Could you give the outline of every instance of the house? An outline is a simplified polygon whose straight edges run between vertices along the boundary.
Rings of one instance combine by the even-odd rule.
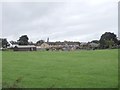
[[[56,50],[60,51],[58,50],[67,51],[74,50],[78,48],[80,44],[79,42],[73,42],[67,41],[65,42],[45,42],[43,43],[39,46],[37,46],[37,50],[42,50],[44,49],[49,50],[53,50],[51,51]]]
[[[93,49],[98,49],[100,44],[99,44],[92,42],[88,44],[88,46],[89,48],[95,50]]]
[[[32,45],[26,45],[22,46],[24,45],[20,46],[19,45],[17,46],[16,46],[12,49],[15,51],[36,51],[36,46]]]
[[[51,47],[45,42],[39,45],[36,45],[37,52],[38,51],[41,50],[39,51],[44,51],[49,48]]]
[[[44,42],[44,43],[41,44],[41,48],[49,48],[50,47],[49,44]]]
[[[81,42],[80,47],[80,49],[88,49],[88,43],[84,42]]]

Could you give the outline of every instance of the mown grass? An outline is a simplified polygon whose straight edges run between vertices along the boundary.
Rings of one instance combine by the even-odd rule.
[[[96,50],[94,51],[82,51],[62,52],[53,52],[47,51],[49,52],[44,51],[40,52],[41,51],[33,52],[20,52],[4,51],[2,54],[2,62],[3,70],[2,68],[3,80],[3,87],[5,82],[6,83],[10,85],[12,85],[16,79],[21,78],[21,82],[19,83],[19,87],[30,88],[114,88],[118,87],[118,51],[116,50]]]

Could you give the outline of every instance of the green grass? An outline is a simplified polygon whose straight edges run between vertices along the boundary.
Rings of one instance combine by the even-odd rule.
[[[3,73],[3,86],[4,84],[5,83],[12,84],[17,78],[21,77],[22,79],[20,83],[19,82],[20,87],[29,88],[114,88],[118,87],[118,51],[116,50],[98,50],[94,51],[82,51],[62,52],[48,52],[44,51],[40,52],[41,51],[33,52],[19,52],[5,51],[2,53],[2,57]]]

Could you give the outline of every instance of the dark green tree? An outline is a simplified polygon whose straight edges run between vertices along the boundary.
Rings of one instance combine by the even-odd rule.
[[[29,39],[27,35],[23,35],[19,38],[18,43],[20,45],[28,45],[29,44],[28,41]]]
[[[36,42],[36,45],[40,45],[45,42],[44,40],[40,40]]]
[[[114,33],[108,32],[106,32],[103,34],[102,35],[99,42],[100,42],[100,47],[103,48],[111,48],[113,46],[117,45],[118,42],[117,37]]]
[[[8,48],[6,47],[10,45],[9,44],[6,38],[4,39],[0,39],[0,46],[2,46],[2,48]]]
[[[120,40],[118,40],[118,45],[120,45]]]

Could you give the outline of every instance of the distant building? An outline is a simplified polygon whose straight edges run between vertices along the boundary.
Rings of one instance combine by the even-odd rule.
[[[47,42],[49,42],[49,38],[47,38]]]
[[[37,46],[37,50],[42,50],[43,48],[47,50],[61,50],[66,51],[79,49],[77,48],[80,46],[80,42],[69,42],[71,41],[67,42],[68,41],[64,42],[45,42],[40,45],[41,46]]]
[[[92,42],[88,44],[89,48],[92,49],[98,49],[100,45],[101,44],[94,43]]]
[[[49,48],[50,47],[49,44],[44,42],[45,43],[42,43],[40,47],[43,48]]]
[[[32,45],[26,45],[24,46],[16,46],[12,49],[15,51],[36,51],[36,46]]]
[[[80,47],[80,49],[88,49],[88,43],[84,42],[81,42]]]

